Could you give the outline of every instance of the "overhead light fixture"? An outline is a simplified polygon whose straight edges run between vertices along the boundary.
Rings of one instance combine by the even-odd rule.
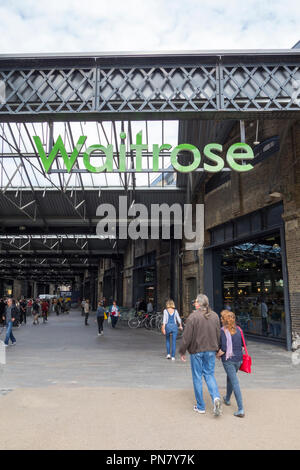
[[[82,200],[80,203],[75,206],[76,211],[79,207],[81,207],[81,204],[82,206],[85,202],[85,200]]]
[[[259,122],[257,119],[256,129],[256,133],[255,142],[254,140],[253,145],[259,145],[260,143],[260,141],[258,139],[258,132]]]
[[[246,139],[245,134],[245,124],[244,120],[240,120],[240,141],[243,143],[245,143]]]
[[[280,198],[282,197],[282,193],[277,191],[272,191],[274,192],[269,193],[269,196],[275,198]]]
[[[23,210],[35,203],[35,200],[33,200],[29,202],[28,203],[21,207],[19,208],[22,210]]]

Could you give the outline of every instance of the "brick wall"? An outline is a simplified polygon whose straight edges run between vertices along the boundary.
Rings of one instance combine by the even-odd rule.
[[[260,126],[259,140],[263,141],[269,137],[279,134],[282,147],[281,151],[255,166],[252,171],[242,174],[232,172],[230,181],[205,196],[205,226],[206,230],[224,223],[232,219],[255,211],[281,200],[284,206],[284,212],[286,244],[287,266],[288,271],[291,319],[293,333],[300,332],[300,190],[300,122],[291,123],[285,120],[266,120]],[[252,145],[254,140],[253,126],[252,131],[248,124],[246,128],[247,143]],[[282,194],[281,198],[275,199],[270,197],[269,193],[276,190]],[[205,275],[202,268],[201,279]],[[238,132],[236,127],[231,134]],[[206,240],[210,237],[206,232]]]

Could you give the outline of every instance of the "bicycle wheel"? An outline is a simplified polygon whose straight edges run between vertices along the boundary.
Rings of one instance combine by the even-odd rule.
[[[151,329],[155,329],[156,327],[156,317],[157,316],[153,315],[150,320],[149,323]]]
[[[129,328],[131,328],[135,329],[139,327],[140,322],[138,318],[134,317],[129,320],[128,319],[128,324]]]
[[[163,323],[163,319],[162,318],[158,318],[160,319],[157,319],[157,321],[156,325],[158,330],[160,331]]]

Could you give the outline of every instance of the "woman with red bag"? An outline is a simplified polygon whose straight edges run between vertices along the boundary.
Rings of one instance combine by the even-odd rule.
[[[235,396],[238,407],[238,411],[234,413],[234,416],[241,418],[245,416],[241,392],[237,373],[243,361],[243,344],[242,331],[236,324],[235,314],[232,312],[224,309],[221,313],[221,319],[222,325],[220,343],[221,341],[220,349],[218,352],[217,357],[222,359],[224,369],[227,375],[227,385],[226,396],[222,398],[226,406],[230,406],[230,399],[233,391]]]

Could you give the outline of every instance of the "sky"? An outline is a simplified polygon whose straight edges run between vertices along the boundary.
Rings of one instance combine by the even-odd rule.
[[[300,11],[299,0],[270,0],[266,2],[254,0],[171,0],[79,0],[0,0],[0,21],[1,41],[0,54],[21,53],[132,51],[242,49],[289,49],[300,40]]]
[[[139,51],[214,50],[239,49],[289,49],[300,40],[300,11],[299,0],[270,0],[266,2],[254,0],[166,0],[34,0],[0,0],[0,54],[37,53],[55,53]],[[166,141],[175,145],[177,140],[177,123],[170,123],[166,129]],[[161,143],[161,123],[151,125],[152,133],[149,143]],[[89,136],[90,143],[96,143],[97,137],[96,130],[89,125],[90,129],[85,131]],[[5,186],[8,180],[9,174],[0,174],[1,184]],[[16,185],[23,184],[18,172],[12,181]],[[61,126],[56,123],[55,134],[61,133]],[[140,130],[137,126],[133,131],[133,135]],[[111,129],[107,129],[107,134],[111,135]],[[11,163],[14,169],[17,162]],[[37,183],[48,185],[45,181]]]

